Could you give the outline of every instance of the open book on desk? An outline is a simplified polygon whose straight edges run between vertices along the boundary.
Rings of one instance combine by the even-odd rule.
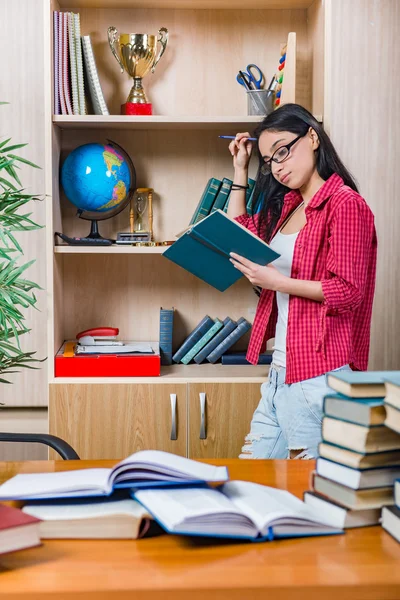
[[[19,474],[10,479],[0,486],[0,500],[12,500],[105,496],[110,495],[114,489],[191,484],[202,482],[221,482],[229,480],[227,468],[222,466],[218,467],[199,462],[165,452],[152,450],[144,450],[136,453],[121,461],[111,469],[103,468],[98,468],[49,473]]]
[[[196,487],[150,490],[140,490],[133,493],[133,497],[139,501],[165,530],[171,533],[196,536],[240,538],[258,541],[272,540],[276,538],[313,536],[343,533],[340,529],[332,527],[324,517],[323,512],[310,507],[289,492],[244,481],[230,481],[217,488]]]
[[[218,210],[188,228],[174,243],[163,252],[164,256],[220,291],[224,291],[244,275],[230,263],[230,252],[234,252],[260,265],[265,265],[277,259],[280,255],[274,251],[262,240],[236,221],[227,216],[224,212]]]

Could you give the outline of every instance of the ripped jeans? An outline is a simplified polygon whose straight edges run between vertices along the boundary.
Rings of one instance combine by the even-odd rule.
[[[318,454],[318,446],[321,441],[322,408],[324,396],[334,391],[327,385],[327,374],[292,384],[285,384],[286,368],[272,364],[270,370],[268,380],[261,385],[261,399],[252,419],[250,432],[247,436],[239,458],[248,459],[283,459],[290,458],[291,451],[298,451],[296,458],[307,459],[316,458]],[[335,370],[351,370],[349,364]]]

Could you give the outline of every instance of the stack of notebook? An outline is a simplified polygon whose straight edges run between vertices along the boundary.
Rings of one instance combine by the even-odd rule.
[[[393,488],[395,480],[400,478],[400,435],[385,425],[386,412],[384,404],[385,388],[385,378],[391,376],[394,372],[355,372],[339,371],[328,374],[328,384],[336,392],[324,397],[324,416],[322,426],[322,442],[319,448],[319,456],[313,476],[313,492],[305,492],[304,499],[307,505],[322,508],[336,526],[347,528],[379,524],[382,506],[393,505]]]

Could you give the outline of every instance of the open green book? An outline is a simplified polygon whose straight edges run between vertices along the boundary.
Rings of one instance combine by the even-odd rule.
[[[196,487],[144,490],[133,492],[133,497],[143,505],[160,525],[170,533],[194,536],[202,536],[242,538],[257,541],[288,537],[316,536],[343,533],[338,527],[333,527],[322,512],[310,507],[289,492],[245,481],[230,481],[217,488]]]
[[[223,211],[217,210],[197,223],[188,228],[173,244],[164,251],[163,256],[169,259],[220,291],[224,291],[238,280],[244,276],[230,261],[230,252],[234,252],[260,265],[265,265],[278,258],[279,254],[274,251],[262,240],[236,221],[227,216]]]

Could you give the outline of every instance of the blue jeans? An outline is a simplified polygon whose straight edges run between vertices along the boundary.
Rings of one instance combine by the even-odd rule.
[[[261,399],[252,419],[250,432],[247,436],[239,458],[250,459],[281,459],[290,458],[292,452],[296,451],[296,458],[310,459],[318,456],[318,445],[321,441],[322,408],[324,396],[334,391],[327,385],[327,374],[292,384],[285,384],[285,368],[271,364],[268,380],[261,385]],[[335,370],[351,370],[349,364]]]

